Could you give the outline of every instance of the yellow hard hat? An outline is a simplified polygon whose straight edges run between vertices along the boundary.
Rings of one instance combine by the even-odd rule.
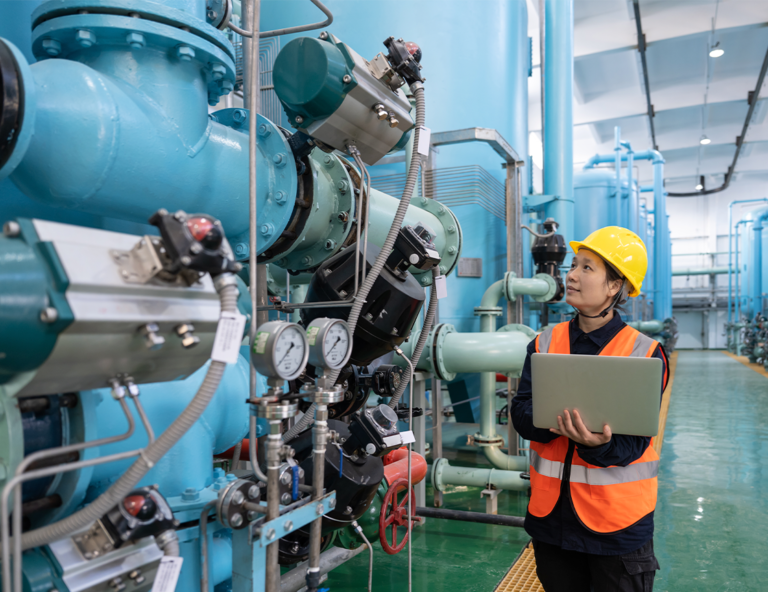
[[[585,248],[596,253],[620,272],[627,280],[631,287],[628,295],[633,298],[639,295],[644,277],[648,266],[648,259],[646,247],[638,235],[628,229],[616,226],[608,226],[593,232],[584,241],[573,241],[569,243],[575,255],[581,248]]]

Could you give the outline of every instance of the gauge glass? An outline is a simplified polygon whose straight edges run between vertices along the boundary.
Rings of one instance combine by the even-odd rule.
[[[275,367],[282,377],[294,376],[300,372],[305,353],[305,339],[300,328],[292,325],[280,333],[276,340],[274,351],[274,359]]]
[[[323,347],[323,354],[328,365],[333,368],[341,366],[346,359],[348,351],[350,347],[350,338],[348,330],[345,324],[341,323],[334,323],[327,331],[324,338]]]

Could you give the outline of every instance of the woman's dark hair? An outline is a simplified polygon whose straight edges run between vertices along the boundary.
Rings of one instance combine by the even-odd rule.
[[[614,308],[618,309],[625,313],[623,306],[628,301],[629,284],[624,276],[610,263],[601,257],[606,269],[606,283],[610,285],[613,281],[622,281],[622,286],[618,294]]]

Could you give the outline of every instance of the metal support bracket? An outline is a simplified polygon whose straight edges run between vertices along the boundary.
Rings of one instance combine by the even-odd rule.
[[[486,504],[486,514],[498,515],[498,502],[497,498],[501,490],[490,487],[481,491],[481,498],[485,498]]]
[[[523,209],[525,213],[529,213],[537,211],[547,204],[562,199],[558,196],[554,195],[527,195],[523,197]]]
[[[308,524],[333,510],[336,505],[336,492],[332,491],[318,501],[311,501],[266,523],[254,523],[249,528],[233,531],[233,545],[232,549],[233,565],[232,592],[265,592],[265,580],[267,547],[284,536]]]
[[[137,284],[146,284],[162,270],[163,266],[155,247],[159,247],[161,238],[145,235],[130,251],[110,250],[110,254],[121,271],[121,276],[126,283]]]
[[[330,512],[336,507],[336,491],[327,494],[319,500],[310,502],[277,518],[263,524],[254,523],[251,527],[251,540],[259,546],[265,548],[282,537],[312,522],[317,518]]]

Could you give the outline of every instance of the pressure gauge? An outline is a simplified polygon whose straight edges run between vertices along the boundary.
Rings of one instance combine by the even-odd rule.
[[[307,329],[307,336],[309,344],[309,363],[314,366],[334,370],[343,367],[349,360],[352,349],[352,338],[348,324],[344,320],[325,318],[319,318],[312,321]]]
[[[251,349],[251,357],[254,365],[259,373],[268,377],[285,380],[292,380],[298,377],[304,369],[308,360],[309,349],[305,332],[300,325],[283,321],[272,321],[262,325],[258,328],[255,341]]]

